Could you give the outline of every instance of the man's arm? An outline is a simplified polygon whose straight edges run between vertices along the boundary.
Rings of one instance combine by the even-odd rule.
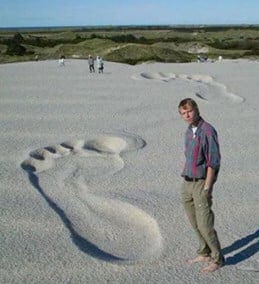
[[[205,192],[206,190],[207,196],[211,196],[212,194],[213,186],[215,179],[215,174],[216,170],[211,167],[209,167],[208,166],[207,171],[205,182],[204,188]]]

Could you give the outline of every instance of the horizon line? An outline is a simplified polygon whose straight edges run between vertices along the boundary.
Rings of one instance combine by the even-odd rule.
[[[110,28],[138,28],[145,27],[176,28],[185,28],[183,27],[189,28],[196,27],[194,28],[213,27],[259,27],[259,24],[248,24],[242,23],[244,24],[136,24],[114,25],[67,25],[61,26],[63,25],[51,26],[52,25],[46,26],[16,26],[0,27],[0,30],[13,30],[32,29],[36,30],[37,29],[64,29],[68,28],[71,29],[80,28],[89,29]]]

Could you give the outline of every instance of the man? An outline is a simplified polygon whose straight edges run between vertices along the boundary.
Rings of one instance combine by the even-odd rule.
[[[200,115],[198,106],[194,100],[190,98],[186,98],[179,103],[178,110],[184,121],[188,123],[188,127],[185,136],[185,154],[186,160],[182,174],[184,179],[182,187],[182,194],[184,207],[191,224],[198,236],[199,244],[198,255],[194,258],[188,260],[188,263],[206,262],[208,265],[200,271],[206,273],[213,272],[224,265],[224,258],[222,254],[219,241],[214,226],[214,214],[211,209],[212,203],[212,196],[213,186],[217,178],[220,166],[220,151],[218,141],[217,133],[213,126],[206,122]]]
[[[90,73],[95,72],[94,65],[94,59],[90,54],[88,57],[88,62]]]
[[[102,58],[99,56],[97,56],[96,61],[97,63],[98,73],[103,73],[104,66]]]

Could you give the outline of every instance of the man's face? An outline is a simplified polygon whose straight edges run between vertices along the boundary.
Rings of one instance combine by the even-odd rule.
[[[184,121],[188,123],[189,124],[195,124],[197,121],[199,116],[198,111],[196,108],[192,108],[191,106],[185,105],[187,106],[181,107],[179,108],[179,112]]]

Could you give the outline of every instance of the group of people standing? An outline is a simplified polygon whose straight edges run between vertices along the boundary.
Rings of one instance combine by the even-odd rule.
[[[89,55],[88,58],[88,64],[90,72],[91,73],[95,72],[95,61],[96,61],[96,65],[98,70],[98,73],[103,73],[104,67],[103,59],[99,56],[96,57],[96,60],[94,58],[92,55]],[[61,55],[59,59],[59,66],[65,66],[65,56],[63,55]],[[38,57],[34,59],[37,61],[38,61]]]
[[[96,57],[96,61],[98,72],[99,73],[103,73],[104,68],[104,64],[102,58],[99,56]],[[94,65],[95,61],[92,55],[89,55],[88,58],[88,62],[90,73],[95,72],[95,67]]]

